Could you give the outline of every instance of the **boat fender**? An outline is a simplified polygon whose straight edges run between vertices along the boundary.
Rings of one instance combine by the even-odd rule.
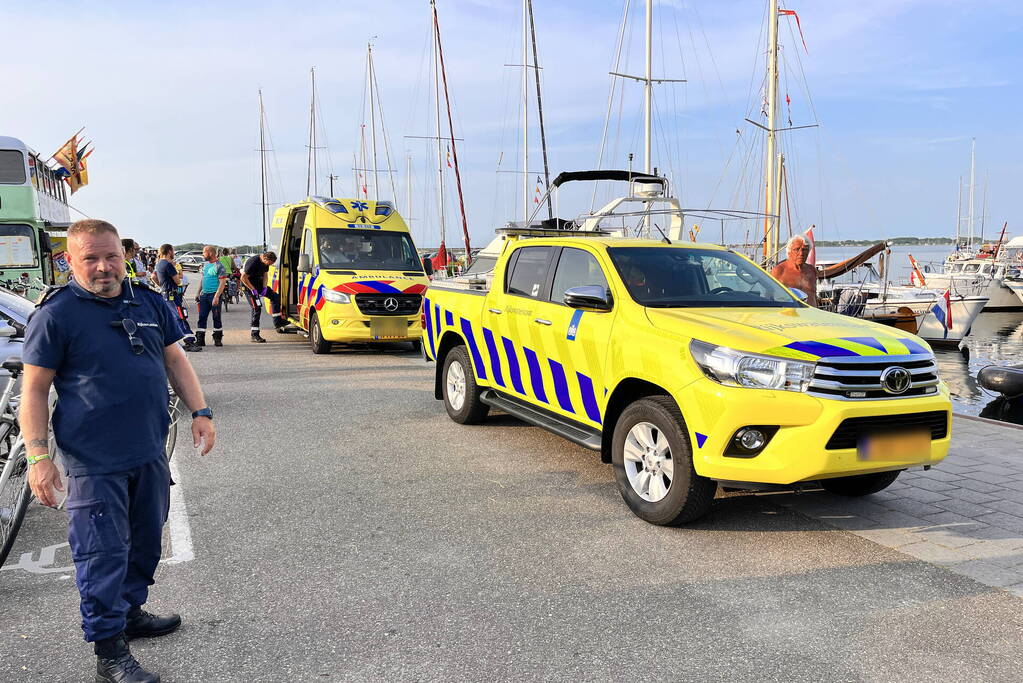
[[[978,373],[978,383],[988,390],[1000,393],[1008,397],[1023,395],[1023,366],[1005,366],[989,365],[980,369]]]

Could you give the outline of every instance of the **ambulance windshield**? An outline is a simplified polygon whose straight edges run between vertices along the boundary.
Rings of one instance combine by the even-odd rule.
[[[318,229],[316,238],[319,250],[319,262],[321,269],[337,269],[422,271],[422,266],[415,248],[408,233],[374,230],[332,229]]]

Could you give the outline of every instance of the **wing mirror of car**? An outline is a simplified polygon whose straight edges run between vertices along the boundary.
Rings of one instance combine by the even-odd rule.
[[[806,302],[808,298],[808,294],[802,290],[798,288],[789,288],[790,292],[798,299],[802,302]]]
[[[4,325],[0,326],[0,338],[9,338],[13,337],[17,335],[17,330],[12,325]]]
[[[590,285],[573,287],[565,291],[563,301],[568,306],[573,308],[602,310],[607,311],[611,310],[612,306],[612,301],[609,291],[602,286]]]
[[[297,270],[299,272],[306,273],[310,273],[312,269],[311,268],[310,255],[304,253],[299,255]]]

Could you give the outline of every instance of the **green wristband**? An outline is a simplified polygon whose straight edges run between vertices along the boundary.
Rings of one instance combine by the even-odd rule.
[[[52,458],[52,454],[47,453],[34,456],[28,455],[26,459],[29,465],[33,465],[43,460],[50,459]]]

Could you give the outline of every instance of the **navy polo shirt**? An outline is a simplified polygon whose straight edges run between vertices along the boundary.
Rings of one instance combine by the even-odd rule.
[[[99,298],[73,280],[51,296],[34,311],[27,325],[22,357],[25,363],[55,370],[54,385],[58,395],[53,417],[54,436],[70,475],[103,474],[126,470],[164,456],[164,444],[169,427],[167,380],[163,349],[183,338],[180,327],[163,298],[150,289],[123,281],[121,295],[114,298]],[[144,353],[135,356],[127,331],[110,323],[128,318],[136,322],[135,337],[143,341]]]

